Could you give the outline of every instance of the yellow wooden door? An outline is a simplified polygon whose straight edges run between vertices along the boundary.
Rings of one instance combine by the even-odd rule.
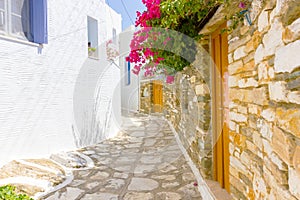
[[[162,112],[163,104],[163,85],[161,81],[155,80],[152,83],[152,90],[153,88],[152,94],[153,110],[153,112]]]
[[[213,104],[212,108],[213,125],[214,149],[214,179],[220,183],[221,187],[225,188],[229,192],[230,187],[229,182],[229,130],[227,122],[228,112],[228,91],[227,82],[226,78],[228,74],[228,42],[226,33],[221,34],[221,30],[227,26],[225,24],[222,26],[212,34],[212,47],[212,57],[214,62],[212,79],[213,83],[212,90],[212,100]]]

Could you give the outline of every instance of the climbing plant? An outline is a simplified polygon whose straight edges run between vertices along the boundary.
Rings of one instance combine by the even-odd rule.
[[[137,16],[135,26],[142,28],[135,33],[130,45],[131,51],[127,59],[129,61],[135,64],[133,71],[134,73],[138,74],[142,68],[145,70],[145,76],[152,76],[156,73],[163,73],[167,76],[167,80],[174,80],[168,76],[174,75],[176,71],[180,71],[191,63],[195,59],[196,51],[196,44],[197,43],[182,39],[187,36],[197,42],[202,36],[198,34],[204,24],[203,23],[208,15],[216,10],[221,5],[227,6],[233,2],[224,0],[142,0],[147,9],[143,13],[137,12]],[[237,27],[238,23],[242,20],[243,15],[240,11],[245,8],[249,3],[239,2],[237,6],[237,12],[229,16],[224,16],[233,21],[232,26],[227,29],[227,32]],[[169,30],[173,30],[182,34],[171,34]],[[180,56],[184,53],[185,57]]]

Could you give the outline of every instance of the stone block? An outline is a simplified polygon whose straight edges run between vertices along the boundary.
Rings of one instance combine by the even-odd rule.
[[[236,131],[236,123],[232,121],[230,121],[229,124],[229,129],[233,131]]]
[[[249,62],[254,61],[255,52],[254,51],[249,53],[248,54],[248,55],[242,59],[244,63],[248,63]]]
[[[293,165],[298,174],[300,174],[300,146],[296,146],[293,158]]]
[[[192,76],[190,79],[190,83],[192,83],[192,84],[196,82],[196,76]]]
[[[264,152],[268,155],[272,155],[271,154],[273,150],[268,140],[264,139],[262,140],[264,149],[263,148]]]
[[[271,193],[274,195],[275,199],[275,200],[279,199],[286,200],[284,199],[291,200],[297,200],[285,186],[278,186],[274,184],[273,185]]]
[[[205,84],[199,84],[201,85],[196,85],[195,87],[195,91],[196,95],[203,95],[203,96],[210,93],[208,86]]]
[[[253,188],[256,198],[260,199],[262,197],[266,196],[268,193],[268,189],[264,179],[263,178],[263,177],[256,175],[254,175],[253,182]]]
[[[254,51],[254,47],[253,40],[250,40],[246,45],[244,50],[246,54],[247,53],[248,54],[250,52]]]
[[[287,96],[289,102],[293,103],[300,104],[300,92],[298,91],[292,91],[294,92],[289,92]]]
[[[300,199],[300,175],[295,169],[291,168],[289,168],[289,179],[288,181],[289,185],[289,189],[292,195],[293,195],[297,198]]]
[[[286,83],[282,81],[277,81],[279,82],[270,82],[269,85],[269,89],[270,99],[277,102],[288,102],[287,93],[288,93],[286,85]]]
[[[247,111],[248,111],[247,107],[238,105],[237,109],[239,113],[245,114],[249,114],[248,113]]]
[[[252,1],[251,2],[251,8],[252,8],[250,13],[250,17],[252,21],[255,21],[262,9],[263,3],[261,0],[254,0]],[[246,21],[245,19],[244,21]]]
[[[252,131],[252,141],[255,146],[258,147],[259,150],[262,151],[263,151],[263,147],[262,138],[259,132],[255,130],[256,131]]]
[[[282,47],[277,50],[275,54],[275,58],[274,65],[275,73],[286,72],[292,72],[292,71],[300,66],[300,59],[298,53],[299,55],[300,49],[300,40],[298,40],[294,42]]]
[[[257,80],[256,80],[253,78],[246,78],[248,79],[243,79],[239,80],[238,85],[240,88],[245,88],[254,87],[258,87],[258,83]]]
[[[257,105],[252,104],[248,104],[248,112],[251,114],[259,114],[258,110],[259,110]]]
[[[249,30],[249,26],[242,26],[240,29],[240,33],[241,35],[245,35],[245,32],[246,34]]]
[[[240,156],[240,160],[244,165],[249,166],[251,165],[253,157],[247,152],[249,151],[243,151]]]
[[[229,53],[228,56],[228,62],[230,65],[233,61],[233,53]]]
[[[254,57],[255,65],[259,64],[264,59],[266,55],[266,51],[263,45],[261,43],[257,48],[255,52]]]
[[[282,171],[274,164],[266,157],[264,157],[263,163],[264,161],[264,166],[270,171],[273,176],[274,179],[278,185],[280,185],[284,186],[288,185],[288,172],[286,171]]]
[[[247,36],[242,38],[236,37],[232,39],[228,42],[229,44],[228,51],[231,52],[235,51],[235,50],[241,46],[245,45],[247,42],[251,40],[251,38],[250,34],[248,35]]]
[[[286,43],[288,43],[296,40],[300,38],[300,18],[296,19],[298,20],[295,20],[292,24],[285,28],[285,31],[283,33],[282,38],[283,36],[283,41]]]
[[[246,136],[240,134],[236,134],[234,138],[234,143],[236,146],[237,147],[241,150],[243,150],[246,146],[246,138],[247,140]]]
[[[275,76],[275,71],[273,67],[271,67],[270,69],[269,67],[268,74],[270,79],[273,79]]]
[[[240,162],[240,160],[235,157],[231,156],[230,157],[230,163],[231,167],[236,168],[239,172],[246,173],[248,171],[247,167]]]
[[[291,137],[287,135],[277,127],[274,126],[273,130],[272,143],[273,151],[277,153],[280,158],[288,164],[291,165],[292,163],[292,157],[296,146],[295,143]]]
[[[238,60],[246,56],[247,55],[245,51],[245,46],[242,46],[238,48],[234,51],[234,58],[233,56],[234,60]]]
[[[230,170],[229,171],[230,175],[234,176],[235,177],[239,177],[239,172],[240,174],[239,170],[237,170],[234,166],[233,168],[230,164]]]
[[[252,142],[247,140],[246,143],[246,149],[247,149],[257,155],[259,150],[257,146],[261,146],[262,148],[262,139],[261,142],[260,140],[261,144],[257,143],[259,144],[255,144],[254,141],[252,144]]]
[[[253,72],[253,71],[255,68],[254,64],[254,60],[250,61],[241,66],[241,68],[237,68],[236,73],[237,73],[252,72]],[[254,74],[252,73],[251,73],[252,75]]]
[[[262,11],[258,18],[258,31],[261,32],[268,27],[269,23],[269,12],[267,11]]]
[[[248,126],[253,129],[256,130],[258,130],[257,123],[257,116],[256,116],[252,114],[250,115],[249,116],[249,121]]]
[[[257,49],[260,44],[261,44],[262,40],[262,33],[260,33],[257,29],[253,34],[252,38],[253,46],[254,49]]]
[[[281,129],[285,130],[299,138],[300,136],[300,111],[298,108],[284,109],[279,107],[279,108],[276,109],[276,114],[275,121]]]
[[[231,88],[229,91],[229,96],[231,100],[238,100],[242,102],[248,103],[252,103],[258,105],[268,105],[268,102],[267,91],[265,87],[260,87],[262,88],[252,88],[251,90],[245,89],[237,89]]]
[[[278,168],[279,169],[282,171],[288,171],[288,167],[287,165],[276,153],[272,152],[271,154],[267,155],[266,155],[270,160],[273,164],[275,164]]]
[[[230,75],[236,74],[237,73],[239,69],[243,68],[243,62],[241,60],[231,63],[228,67],[228,71]]]
[[[238,86],[238,82],[240,78],[241,77],[235,76],[229,76],[228,79],[228,86],[231,87],[237,87]]]
[[[247,117],[246,115],[234,112],[230,112],[229,115],[230,120],[237,122],[247,122]]]
[[[290,91],[291,90],[295,89],[300,88],[300,77],[299,77],[294,80],[289,81],[287,85],[287,87]]]
[[[246,189],[246,185],[242,182],[240,178],[238,178],[231,176],[230,179],[231,186],[232,184],[239,192],[243,193]]]
[[[267,62],[263,62],[259,63],[257,70],[258,68],[258,80],[264,80],[268,79],[268,66]]]
[[[273,186],[270,188],[274,187],[277,187],[277,183],[275,178],[271,172],[267,167],[268,166],[264,165],[263,168],[262,176],[267,184]],[[267,160],[264,160],[264,162],[267,162]]]
[[[278,20],[276,20],[271,26],[270,30],[265,34],[263,38],[263,42],[265,49],[265,56],[270,56],[274,54],[275,54],[277,48],[284,46],[284,44],[282,40],[282,34],[284,30],[282,23]]]
[[[272,124],[270,123],[265,122],[267,121],[262,120],[258,120],[257,125],[257,126],[262,137],[268,139],[270,142],[273,134],[273,133],[271,129],[272,128]]]
[[[261,114],[263,118],[269,122],[273,122],[275,119],[275,109],[271,108],[269,108],[264,110],[263,110]]]

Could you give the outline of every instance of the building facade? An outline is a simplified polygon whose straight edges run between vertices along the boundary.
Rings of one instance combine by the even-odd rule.
[[[45,0],[37,2],[29,0],[2,0],[0,4],[0,98],[0,144],[1,148],[0,157],[0,165],[12,159],[28,157],[38,157],[61,151],[74,149],[81,146],[92,144],[106,137],[112,136],[117,133],[120,122],[120,93],[117,84],[120,79],[120,70],[106,57],[105,42],[121,32],[121,16],[114,11],[102,0],[90,0],[86,1],[74,0],[57,1]],[[79,121],[85,117],[84,123]]]

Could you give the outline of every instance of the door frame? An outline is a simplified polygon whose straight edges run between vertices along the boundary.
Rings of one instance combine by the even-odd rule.
[[[211,34],[211,55],[214,62],[212,65],[212,123],[213,149],[213,179],[219,182],[221,187],[226,189],[229,193],[230,189],[229,176],[229,167],[230,161],[229,156],[229,130],[227,122],[228,118],[228,87],[226,77],[228,74],[228,41],[226,32],[222,33],[221,32],[222,29],[226,28],[226,23],[225,23]]]
[[[157,112],[161,113],[163,109],[163,85],[162,81],[158,80],[153,80],[152,83],[152,98],[153,112]]]

